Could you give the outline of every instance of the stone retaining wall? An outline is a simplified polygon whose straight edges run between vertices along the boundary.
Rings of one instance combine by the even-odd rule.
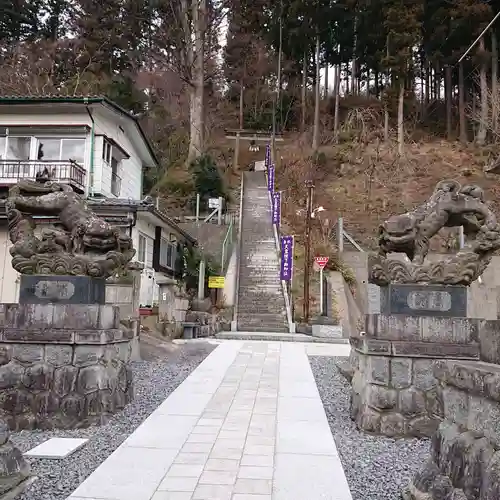
[[[354,375],[352,379],[351,414],[357,425],[362,430],[393,437],[408,436],[422,437],[431,436],[443,418],[442,402],[437,393],[436,381],[433,376],[432,369],[433,360],[376,356],[366,356],[362,354],[352,358],[357,364],[354,368]]]
[[[130,360],[133,332],[120,324],[118,307],[110,305],[7,304],[0,304],[0,416],[4,418],[12,430],[40,428],[76,428],[104,422],[108,417],[124,407],[133,397],[132,373],[127,364]]]
[[[498,500],[500,496],[500,369],[498,365],[480,362],[450,361],[439,361],[434,365],[434,375],[438,383],[438,391],[443,402],[444,419],[432,439],[431,458],[423,468],[413,479],[403,494],[404,500]]]
[[[346,376],[352,379],[351,415],[360,429],[393,437],[411,436],[430,437],[444,417],[442,400],[437,393],[437,382],[433,375],[433,363],[440,359],[480,359],[480,341],[481,320],[467,318],[373,314],[368,314],[365,319],[365,332],[349,338],[353,352],[349,365],[344,364],[339,367]]]

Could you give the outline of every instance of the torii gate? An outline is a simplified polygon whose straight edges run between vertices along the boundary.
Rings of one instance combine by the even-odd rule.
[[[235,169],[239,163],[240,144],[241,140],[250,142],[250,148],[256,148],[249,150],[255,151],[259,150],[258,142],[271,143],[274,137],[268,131],[260,131],[245,129],[225,129],[226,139],[231,139],[235,140],[235,152],[233,166]],[[281,134],[276,134],[274,138],[275,142],[283,142],[283,138]]]

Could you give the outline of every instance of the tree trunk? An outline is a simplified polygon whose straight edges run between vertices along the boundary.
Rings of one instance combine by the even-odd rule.
[[[384,91],[386,95],[384,97],[385,101],[384,106],[384,141],[388,143],[389,137],[389,109],[388,102],[389,80],[389,71],[388,68],[385,76],[385,80]],[[390,55],[389,44],[389,34],[386,41],[386,56],[388,61]]]
[[[476,91],[475,86],[471,89],[472,97],[472,115],[474,118],[472,125],[473,135],[474,141],[476,141],[477,137],[478,128],[477,123],[477,95]]]
[[[478,130],[476,140],[478,145],[484,145],[486,141],[487,130],[488,110],[488,89],[487,84],[486,65],[482,61],[480,69],[480,117]],[[479,50],[482,55],[484,53],[485,47],[484,38],[481,38],[479,45]]]
[[[399,82],[399,87],[398,110],[398,153],[401,157],[404,153],[404,97],[405,89],[404,84],[404,80],[402,77]]]
[[[446,116],[446,121],[447,139],[451,141],[452,135],[452,70],[450,65],[446,65],[445,70],[445,94]]]
[[[436,64],[434,75],[434,87],[435,85],[434,92],[435,99],[437,102],[440,98],[440,79],[439,68],[439,64],[437,61]]]
[[[319,148],[319,133],[320,111],[320,39],[318,35],[316,38],[316,71],[315,94],[315,107],[314,120],[313,135],[312,148],[315,153]]]
[[[326,64],[325,65],[325,82],[324,95],[324,99],[327,100],[329,95],[329,67],[328,63]]]
[[[307,79],[307,52],[305,51],[303,55],[302,81],[301,98],[301,133],[305,133],[306,117],[307,108],[306,103]]]
[[[192,61],[192,78],[189,95],[190,105],[190,139],[188,155],[188,164],[203,154],[204,146],[204,45],[204,41],[206,14],[206,0],[193,1],[191,8],[192,24],[193,28],[194,50]]]
[[[428,60],[426,63],[425,90],[425,108],[426,110],[428,106],[430,101],[431,75],[431,70],[430,63]]]
[[[244,89],[243,82],[241,79],[240,84],[240,89],[239,112],[239,130],[243,130],[244,120],[244,112],[243,114],[244,106]],[[236,137],[235,146],[234,164],[233,165],[234,171],[236,171],[239,165],[240,146],[241,140],[241,135],[239,131]]]
[[[349,78],[349,63],[346,63],[345,70],[345,94],[346,96],[349,95],[350,91]]]
[[[498,49],[497,38],[494,30],[491,31],[492,57],[492,87],[491,92],[492,96],[492,100],[491,104],[492,108],[492,133],[493,133],[495,142],[497,142],[498,130],[498,97]]]
[[[464,87],[464,70],[462,61],[459,65],[459,81],[458,85],[459,97],[459,113],[460,135],[460,141],[465,145],[467,141],[466,122],[465,110]]]
[[[334,139],[335,143],[338,143],[339,137],[339,106],[340,94],[341,72],[341,63],[335,67],[334,79],[335,77],[334,86],[334,96],[335,100],[334,119]]]

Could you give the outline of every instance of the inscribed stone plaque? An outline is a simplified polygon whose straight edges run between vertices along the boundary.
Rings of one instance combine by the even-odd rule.
[[[377,314],[381,312],[381,302],[380,287],[377,285],[369,283],[367,291],[368,293],[368,314]]]
[[[384,314],[402,314],[416,316],[432,316],[463,317],[467,317],[467,288],[463,286],[459,286],[400,284],[402,285],[395,284],[384,287],[381,287],[381,312]]]
[[[72,276],[64,275],[60,276],[52,275],[21,275],[20,284],[20,290],[19,303],[41,303],[84,304],[105,304],[105,279],[99,278],[93,278],[85,276]]]

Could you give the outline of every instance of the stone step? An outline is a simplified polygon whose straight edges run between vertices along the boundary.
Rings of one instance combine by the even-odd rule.
[[[271,219],[271,210],[265,176],[259,171],[258,173],[245,173],[245,178],[243,198],[241,251],[238,299],[238,329],[249,328],[253,331],[258,330],[288,331],[284,298],[280,278],[279,256],[277,250]]]
[[[243,316],[261,316],[267,314],[273,315],[277,317],[281,317],[285,318],[286,317],[283,313],[282,309],[278,308],[273,309],[269,308],[261,307],[246,305],[242,305],[238,307],[238,317]]]
[[[257,326],[242,324],[238,322],[238,327],[237,325],[238,330],[243,331],[252,331],[256,333],[289,333],[289,327],[265,326]]]
[[[347,339],[316,338],[308,335],[296,333],[264,332],[256,332],[238,331],[236,332],[219,332],[214,336],[219,339],[230,340],[279,341],[284,342],[298,342],[317,343],[340,344],[350,344]]]

